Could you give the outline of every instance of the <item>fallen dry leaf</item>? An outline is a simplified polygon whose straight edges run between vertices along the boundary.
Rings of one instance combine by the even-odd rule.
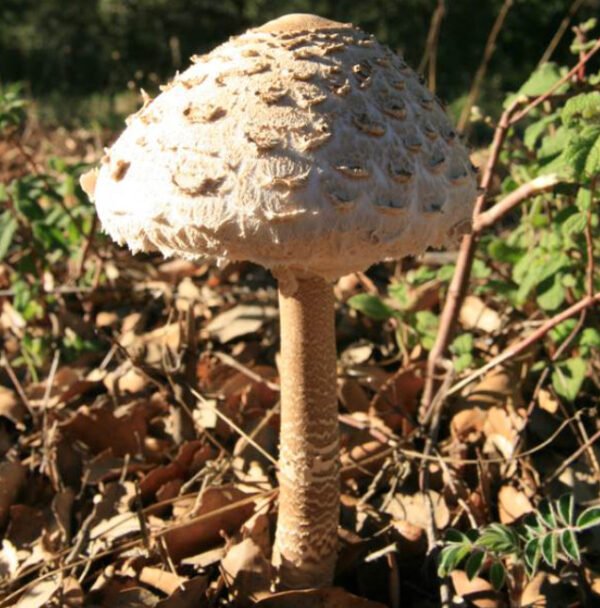
[[[115,456],[122,456],[126,454],[134,455],[140,452],[147,430],[146,419],[152,414],[146,402],[138,401],[115,409],[110,401],[102,399],[102,402],[91,407],[81,406],[71,418],[59,424],[60,430],[73,441],[78,441],[86,444],[93,454],[97,454],[106,449],[111,448]]]
[[[451,578],[456,594],[477,608],[500,608],[501,605],[498,594],[489,582],[484,579],[479,577],[475,577],[470,581],[465,572],[460,570],[454,570],[451,574]]]
[[[182,583],[180,587],[173,592],[169,597],[158,602],[155,608],[200,608],[203,606],[202,599],[208,587],[208,578],[205,576],[197,576]]]
[[[221,486],[207,489],[203,492],[198,509],[188,515],[193,519],[188,523],[178,523],[178,527],[166,533],[164,537],[170,555],[175,562],[185,557],[199,553],[222,541],[221,531],[231,534],[239,529],[243,522],[247,520],[254,510],[254,503],[249,495],[232,486]]]
[[[256,608],[375,608],[385,608],[384,604],[359,597],[337,587],[318,589],[296,591],[289,591],[271,594],[260,600],[255,604]]]
[[[16,500],[19,493],[25,482],[26,476],[26,469],[20,463],[14,462],[2,462],[0,465],[0,528],[4,527],[8,518],[9,510]]]
[[[514,487],[509,485],[503,485],[498,492],[498,503],[500,522],[504,524],[508,524],[512,523],[528,513],[534,510],[533,506],[525,494]]]
[[[248,537],[229,548],[221,562],[221,569],[225,582],[241,606],[246,606],[261,593],[268,592],[273,579],[272,566],[260,547],[252,538]]]
[[[226,343],[243,336],[259,331],[265,323],[277,317],[277,309],[272,306],[263,306],[255,304],[250,305],[242,304],[233,307],[229,310],[214,317],[205,327],[206,331],[213,337],[217,339],[222,343]]]
[[[25,428],[23,423],[27,412],[25,407],[14,391],[8,389],[0,385],[0,415],[10,420],[19,430],[23,430]]]
[[[62,582],[59,577],[52,577],[37,582],[28,587],[23,595],[19,599],[13,608],[42,608],[46,607],[52,598],[59,592]]]
[[[437,529],[443,529],[448,525],[450,518],[450,513],[444,497],[437,492],[430,490],[427,494],[420,492],[409,494],[396,493],[393,498],[386,506],[385,511],[391,515],[395,520],[406,521],[414,526],[424,529],[428,529],[430,513],[432,511]]]
[[[473,295],[467,295],[464,299],[459,315],[459,321],[465,329],[478,329],[487,333],[495,333],[501,328],[502,324],[500,316],[496,311],[485,304],[485,302],[478,297]]]
[[[187,579],[169,571],[160,568],[147,566],[143,568],[139,574],[139,581],[152,587],[168,595],[173,594],[183,583],[187,582]]]

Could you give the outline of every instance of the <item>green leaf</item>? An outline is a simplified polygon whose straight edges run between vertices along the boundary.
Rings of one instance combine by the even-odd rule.
[[[569,166],[573,175],[578,179],[586,177],[591,178],[600,170],[600,126],[596,125],[588,125],[579,132],[571,137],[562,155],[565,164]]]
[[[581,212],[587,212],[590,208],[592,204],[592,193],[590,189],[585,187],[580,187],[578,190],[576,200],[576,204],[578,208]]]
[[[465,571],[469,580],[471,580],[477,576],[481,570],[485,556],[486,555],[484,551],[474,551],[469,557],[465,565]]]
[[[440,560],[438,568],[438,575],[442,577],[446,576],[455,569],[470,551],[470,545],[462,545],[452,544],[452,545],[443,549],[440,554]]]
[[[597,329],[592,327],[584,328],[579,341],[580,346],[590,348],[600,348],[600,333]]]
[[[457,355],[468,354],[472,353],[474,342],[473,335],[470,333],[463,333],[454,339],[450,347],[450,351]]]
[[[542,525],[544,525],[550,529],[553,529],[557,527],[557,521],[553,506],[551,502],[547,500],[545,500],[540,503],[537,514],[539,520]]]
[[[504,585],[506,578],[506,573],[503,564],[499,561],[495,561],[490,568],[490,581],[495,590],[499,591]]]
[[[563,152],[572,134],[570,132],[567,128],[561,125],[554,133],[544,136],[538,149],[536,155],[539,161],[547,161]],[[565,163],[559,158],[557,161],[558,165],[553,165],[552,167],[555,172],[560,172],[560,165]]]
[[[562,74],[561,68],[551,61],[543,64],[533,72],[526,82],[522,85],[517,94],[509,97],[504,103],[504,107],[508,107],[516,97],[523,96],[531,97],[540,95],[544,93],[561,78]],[[557,91],[564,92],[568,89],[568,83],[558,88]]]
[[[587,223],[587,219],[585,214],[581,212],[577,212],[572,214],[562,223],[561,228],[562,235],[569,236],[574,233],[582,233],[585,229]]]
[[[565,124],[572,124],[573,121],[582,118],[588,120],[600,119],[600,92],[594,91],[595,92],[581,94],[571,98],[565,104],[561,112],[561,118]]]
[[[449,528],[446,532],[445,537],[445,541],[448,543],[461,543],[470,542],[468,538],[465,534],[458,530],[453,528]]]
[[[398,303],[400,309],[404,310],[410,306],[411,302],[411,298],[410,298],[407,285],[404,283],[396,282],[389,285],[388,290],[389,295]]]
[[[554,343],[558,345],[562,343],[570,334],[576,326],[577,322],[575,319],[571,318],[564,321],[556,326],[551,330],[550,330],[549,334]]]
[[[545,116],[530,125],[525,129],[523,141],[525,145],[529,150],[533,150],[537,142],[549,125],[553,123],[558,117],[558,113],[553,113],[553,114]]]
[[[559,308],[564,301],[566,295],[566,291],[562,283],[562,277],[559,273],[551,277],[550,277],[539,284],[537,289],[538,293],[536,300],[539,306],[543,309],[549,311],[553,311]]]
[[[9,212],[5,212],[0,217],[0,261],[4,259],[9,250],[18,227],[18,222]]]
[[[569,401],[574,401],[580,390],[586,375],[587,369],[587,362],[580,358],[571,358],[557,364],[552,374],[552,383],[554,388],[560,396]]]
[[[556,511],[563,525],[569,526],[573,524],[574,516],[574,509],[575,503],[573,494],[563,494],[558,500],[556,504]]]
[[[558,533],[554,532],[550,532],[541,538],[541,552],[542,556],[548,565],[554,568],[556,565],[558,557]]]
[[[415,316],[416,323],[415,327],[421,338],[421,342],[423,347],[428,350],[432,348],[435,340],[439,323],[438,317],[430,311],[425,310],[423,311],[418,311]]]
[[[560,536],[561,546],[564,553],[567,557],[577,565],[579,565],[581,558],[580,551],[577,539],[574,533],[570,528],[562,532]]]
[[[517,263],[523,255],[523,250],[519,247],[507,244],[504,239],[494,238],[489,244],[487,248],[487,252],[489,256],[498,261],[513,264],[513,265]]]
[[[371,294],[358,294],[348,299],[348,305],[358,311],[375,320],[381,321],[389,319],[394,313],[393,309],[385,304],[380,298]]]
[[[475,545],[497,553],[506,553],[515,552],[518,547],[518,540],[513,530],[503,524],[493,523],[484,530]]]
[[[577,520],[576,525],[579,530],[583,530],[591,528],[596,526],[600,524],[600,507],[590,507],[580,514]]]
[[[539,538],[533,538],[526,543],[524,551],[524,555],[525,561],[529,571],[530,575],[532,575],[536,572],[538,568],[541,555],[541,549],[540,542]]]

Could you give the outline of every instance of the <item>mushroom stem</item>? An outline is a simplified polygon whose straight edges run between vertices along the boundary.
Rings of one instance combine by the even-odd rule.
[[[339,518],[339,444],[338,411],[336,392],[336,355],[333,287],[321,277],[298,278],[297,288],[292,295],[279,293],[281,334],[281,420],[279,474],[279,510],[275,543],[275,561],[278,565],[282,586],[288,588],[320,587],[332,584],[337,552],[337,530]]]

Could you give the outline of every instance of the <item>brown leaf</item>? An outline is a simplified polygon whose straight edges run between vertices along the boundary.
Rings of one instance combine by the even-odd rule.
[[[427,530],[429,522],[430,512],[433,509],[433,515],[437,529],[443,529],[448,525],[450,518],[450,513],[443,496],[435,491],[431,490],[426,494],[422,492],[417,492],[413,494],[406,494],[396,493],[391,501],[386,506],[385,511],[391,515],[395,520],[406,521],[413,525]]]
[[[202,599],[208,586],[208,580],[206,576],[198,576],[190,580],[184,582],[181,587],[177,589],[167,598],[160,601],[156,604],[156,608],[199,608],[203,606]]]
[[[538,572],[527,584],[524,589],[521,598],[521,606],[524,608],[545,608],[548,604],[546,596],[542,591],[542,587],[546,581],[547,575],[545,572]]]
[[[359,597],[337,587],[330,588],[294,591],[287,591],[268,595],[255,604],[256,608],[375,608],[385,608],[384,604]]]
[[[23,403],[19,400],[14,392],[0,385],[0,415],[9,419],[19,430],[23,430],[25,428],[23,423],[27,411]]]
[[[486,333],[495,333],[500,329],[502,322],[499,314],[494,310],[486,305],[479,297],[471,295],[467,295],[464,299],[459,315],[460,322],[465,329],[478,329]]]
[[[28,588],[16,604],[14,608],[44,608],[60,589],[61,581],[59,577],[53,577],[39,581]]]
[[[412,366],[394,374],[382,387],[373,401],[370,414],[378,417],[394,431],[400,431],[402,435],[408,434],[413,428],[409,418],[416,413],[419,403],[419,397],[424,385],[424,380],[418,367]]]
[[[233,592],[241,605],[248,605],[250,600],[256,598],[258,593],[268,591],[272,578],[272,567],[259,545],[250,538],[247,538],[229,548],[221,563],[221,569],[226,583]]]
[[[465,572],[460,570],[454,570],[451,574],[451,579],[457,595],[463,598],[478,608],[498,608],[501,606],[497,591],[496,593],[491,584],[483,578],[475,577],[470,581]]]
[[[10,507],[15,503],[20,490],[24,485],[26,477],[26,470],[20,463],[14,462],[2,462],[0,465],[0,528],[4,527],[7,520]]]
[[[172,572],[160,568],[145,566],[141,571],[139,575],[139,581],[156,589],[168,595],[173,594],[187,579]]]
[[[450,428],[452,436],[458,441],[466,443],[476,443],[480,439],[487,416],[487,412],[478,407],[467,408],[455,414],[452,418]]]
[[[207,489],[203,492],[199,508],[191,515],[198,520],[183,523],[178,527],[166,533],[164,537],[169,553],[174,561],[178,561],[187,556],[202,552],[222,540],[221,531],[231,534],[240,528],[243,522],[247,520],[254,510],[254,503],[249,495],[242,492],[232,486],[221,486]]]
[[[357,412],[355,411],[367,412],[369,407],[370,400],[365,390],[358,381],[357,379],[350,377],[345,377],[340,380],[338,384],[338,397],[346,409],[350,412]]]
[[[240,304],[223,313],[219,314],[211,320],[205,328],[211,336],[217,339],[222,343],[225,343],[245,335],[255,333],[262,328],[265,323],[277,316],[277,309],[271,306],[268,306]]]
[[[498,503],[500,522],[504,524],[508,524],[512,523],[533,510],[533,506],[525,494],[512,486],[505,485],[500,488],[498,495]]]
[[[72,440],[81,442],[88,446],[92,453],[96,454],[111,447],[115,456],[122,456],[126,454],[137,454],[140,450],[146,435],[146,418],[150,413],[144,402],[137,402],[113,410],[111,402],[105,401],[100,404],[91,407],[81,406],[73,416],[58,426],[62,432]]]

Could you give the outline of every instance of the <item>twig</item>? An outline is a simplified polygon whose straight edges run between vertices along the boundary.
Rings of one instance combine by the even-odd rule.
[[[418,67],[418,73],[423,73],[426,67],[428,67],[428,86],[431,91],[435,93],[436,87],[436,77],[437,59],[439,35],[442,21],[446,11],[445,0],[438,0],[437,5],[432,15],[429,29],[426,41],[426,45],[424,54]]]
[[[238,361],[233,357],[223,352],[214,352],[215,356],[221,360],[226,365],[240,372],[255,382],[263,384],[273,391],[279,392],[281,387],[277,384],[263,377]]]
[[[564,470],[582,454],[593,446],[594,443],[600,439],[600,429],[582,445],[570,456],[566,460],[562,462],[556,470],[544,481],[544,485],[546,486],[552,481],[560,476]]]
[[[15,374],[4,350],[0,351],[0,364],[6,371],[15,389],[32,418],[35,420],[35,412],[21,384]]]
[[[549,60],[559,43],[567,29],[572,18],[586,0],[575,0],[572,4],[567,13],[561,22],[557,30],[543,54],[538,64],[538,68]]]
[[[237,425],[228,417],[224,413],[220,412],[218,408],[213,406],[211,409],[221,419],[238,433],[247,443],[251,445],[259,452],[270,462],[277,468],[278,464],[274,458],[242,429]],[[196,398],[205,403],[207,403],[207,401],[202,395],[192,388],[190,386],[189,390]]]
[[[454,394],[458,392],[463,388],[486,373],[489,370],[518,355],[543,337],[553,328],[565,320],[571,317],[585,309],[594,305],[600,303],[600,291],[593,296],[587,296],[575,304],[550,319],[524,339],[507,349],[470,375],[457,383],[448,391],[448,395]]]
[[[549,174],[540,176],[520,186],[488,210],[479,214],[474,220],[473,225],[473,232],[478,234],[486,228],[494,224],[502,217],[519,204],[535,195],[551,190],[561,181],[557,174]]]
[[[477,70],[464,107],[462,111],[459,119],[457,128],[459,132],[464,133],[472,107],[475,103],[479,94],[481,85],[485,76],[489,62],[494,52],[497,39],[505,20],[514,0],[505,0],[499,12],[488,37],[481,62]]]
[[[578,63],[567,73],[553,84],[546,92],[533,100],[511,119],[511,125],[518,122],[534,108],[543,103],[550,98],[556,89],[576,75],[583,66],[587,64],[594,54],[600,50],[600,38],[598,38],[595,44],[586,54],[582,56]]]

